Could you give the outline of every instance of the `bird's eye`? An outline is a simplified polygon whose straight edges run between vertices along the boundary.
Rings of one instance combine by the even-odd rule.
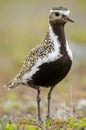
[[[55,12],[55,16],[59,17],[57,16],[61,15],[57,12]]]

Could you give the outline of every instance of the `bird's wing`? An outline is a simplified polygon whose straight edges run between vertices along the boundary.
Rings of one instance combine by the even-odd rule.
[[[31,50],[29,54],[25,59],[24,63],[20,71],[12,80],[7,83],[8,84],[3,85],[3,87],[5,87],[9,89],[12,89],[18,86],[23,83],[22,80],[22,78],[24,75],[25,74],[31,70],[31,69],[34,65],[39,57],[43,57],[43,55],[46,49],[44,48],[47,48],[43,46],[45,45],[40,44],[42,45],[39,45]]]
[[[38,59],[42,59],[41,60],[46,57],[46,55],[52,52],[53,48],[53,44],[51,42],[51,44],[45,41],[44,42],[31,50],[29,54],[25,59],[24,63],[20,71],[17,75],[18,76],[15,76],[13,80],[9,81],[8,83],[4,85],[4,87],[8,87],[10,89],[14,88],[20,85],[21,84],[23,84],[22,78],[25,74],[30,72],[30,71],[37,61]]]
[[[51,47],[52,49],[51,45],[53,44],[48,44],[44,43],[42,44],[41,44],[31,50],[29,54],[25,59],[23,66],[21,69],[20,73],[21,77],[26,73],[30,71],[35,64],[36,62],[39,58],[44,59],[42,58],[46,57],[46,55],[52,51]]]

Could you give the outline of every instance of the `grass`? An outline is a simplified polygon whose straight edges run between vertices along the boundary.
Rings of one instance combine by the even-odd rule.
[[[46,130],[53,130],[51,129],[56,130],[85,130],[86,128],[86,118],[84,118],[80,120],[76,121],[71,117],[66,120],[68,121],[64,121],[56,119],[47,119],[44,124],[44,126],[43,125],[39,125],[39,123],[31,121],[32,120],[26,119],[21,119],[17,120],[14,122],[10,122],[7,116],[5,116],[1,119],[0,126],[0,130],[4,130],[2,129],[7,130],[40,130],[44,128],[42,127],[45,127]]]

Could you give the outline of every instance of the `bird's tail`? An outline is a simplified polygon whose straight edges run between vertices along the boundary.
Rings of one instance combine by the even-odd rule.
[[[12,79],[14,80],[9,81],[7,84],[6,84],[2,86],[9,89],[9,90],[17,87],[22,83],[18,80]]]

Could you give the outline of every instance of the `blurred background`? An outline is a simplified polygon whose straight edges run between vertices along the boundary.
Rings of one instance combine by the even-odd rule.
[[[55,89],[52,95],[52,101],[54,105],[58,102],[69,102],[70,106],[71,104],[71,100],[73,100],[75,104],[83,99],[86,101],[86,0],[80,1],[82,0],[49,0],[45,1],[41,0],[14,0],[16,1],[11,0],[5,1],[7,0],[0,0],[0,111],[0,115],[11,113],[13,107],[14,114],[15,113],[22,113],[18,111],[15,109],[21,108],[22,104],[25,106],[22,110],[24,112],[25,110],[30,111],[30,109],[34,111],[35,108],[36,98],[35,90],[22,86],[17,89],[15,89],[10,92],[2,87],[3,83],[4,84],[15,76],[19,71],[23,63],[24,59],[28,54],[30,49],[41,43],[45,37],[48,27],[48,17],[49,11],[52,7],[57,6],[64,6],[70,9],[70,18],[71,18],[76,22],[73,24],[70,23],[66,25],[65,29],[67,37],[68,40],[74,55],[74,60],[72,68],[69,74],[64,81],[58,85],[60,87],[55,88]],[[42,96],[44,99],[44,106],[46,106],[46,98],[47,90],[43,88]],[[32,96],[34,93],[34,97]]]

